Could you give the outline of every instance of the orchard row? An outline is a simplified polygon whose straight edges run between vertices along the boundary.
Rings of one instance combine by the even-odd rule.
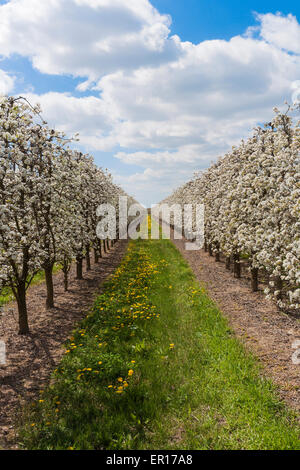
[[[253,290],[256,291],[260,280],[268,280],[264,290],[268,296],[276,299],[280,308],[299,309],[300,305],[300,160],[299,156],[300,144],[300,129],[299,122],[294,122],[292,116],[298,109],[289,108],[285,114],[274,108],[275,116],[271,122],[256,128],[252,136],[221,158],[206,171],[197,175],[189,182],[175,191],[165,202],[172,204],[181,204],[196,203],[205,205],[205,249],[219,261],[221,256],[225,257],[228,270],[232,265],[236,278],[241,276],[241,265],[246,260],[251,277]],[[192,221],[195,226],[195,213]]]
[[[82,262],[85,257],[89,269],[90,251],[94,250],[95,260],[99,258],[106,243],[99,240],[96,235],[97,218],[96,213],[99,204],[111,204],[118,210],[119,196],[125,196],[124,191],[113,183],[111,175],[96,166],[91,157],[73,149],[76,139],[67,139],[64,134],[48,127],[40,116],[41,111],[38,106],[33,107],[23,98],[4,97],[0,102],[0,291],[3,286],[9,286],[14,294],[18,305],[19,315],[19,334],[25,334],[29,332],[26,298],[26,292],[36,273],[45,270],[47,294],[47,308],[54,307],[53,281],[52,274],[55,263],[62,265],[66,290],[68,287],[68,275],[73,259],[77,264],[77,278],[82,279]],[[129,205],[134,200],[128,197]]]

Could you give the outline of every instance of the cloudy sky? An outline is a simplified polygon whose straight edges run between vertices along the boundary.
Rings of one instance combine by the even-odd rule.
[[[205,168],[220,155],[249,134],[256,123],[271,119],[273,107],[282,105],[286,99],[290,102],[296,80],[300,80],[300,5],[298,1],[275,1],[171,0],[0,0],[0,94],[26,95],[32,103],[41,102],[44,117],[51,125],[70,134],[80,132],[80,149],[94,155],[97,164],[112,171],[116,182],[141,202],[148,206],[162,199],[197,170]]]

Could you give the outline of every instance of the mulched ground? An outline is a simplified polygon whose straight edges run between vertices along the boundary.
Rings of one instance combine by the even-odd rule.
[[[75,280],[75,267],[71,269],[69,292],[65,293],[63,287],[63,277],[61,272],[54,275],[55,303],[55,309],[45,310],[45,287],[43,283],[32,286],[28,293],[28,308],[31,333],[29,336],[17,336],[17,311],[16,304],[12,303],[5,307],[4,314],[0,323],[0,340],[6,342],[7,354],[7,366],[0,366],[0,449],[12,449],[17,448],[15,432],[13,425],[20,408],[24,403],[34,399],[39,395],[39,391],[48,384],[51,373],[59,362],[64,352],[62,345],[69,337],[76,323],[86,316],[87,312],[92,305],[102,283],[115,269],[119,265],[126,250],[127,241],[119,241],[108,254],[104,255],[99,264],[92,264],[92,271],[84,273],[84,281]]]
[[[172,240],[193,270],[198,280],[204,284],[209,294],[227,318],[232,328],[248,349],[252,352],[262,361],[266,376],[270,377],[278,385],[281,398],[285,400],[288,404],[299,412],[300,408],[300,365],[293,364],[292,356],[295,351],[292,347],[293,342],[300,339],[300,320],[298,315],[292,316],[278,310],[275,304],[265,298],[263,292],[253,293],[246,277],[239,279],[235,279],[232,273],[226,270],[224,262],[218,263],[203,250],[199,251],[185,251],[185,240]]]

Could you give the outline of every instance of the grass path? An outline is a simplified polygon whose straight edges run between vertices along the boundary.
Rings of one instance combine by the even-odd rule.
[[[52,385],[42,393],[40,401],[27,408],[22,419],[20,435],[21,445],[28,449],[177,449],[183,450],[212,449],[300,449],[300,430],[293,415],[279,399],[273,384],[262,377],[259,364],[243,348],[234,336],[226,321],[206,293],[196,281],[192,272],[171,242],[167,240],[147,241],[130,242],[128,253],[121,266],[107,283],[104,293],[97,300],[93,310],[69,342],[64,359],[53,377]]]

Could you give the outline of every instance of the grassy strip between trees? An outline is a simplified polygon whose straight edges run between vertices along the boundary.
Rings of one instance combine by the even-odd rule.
[[[51,386],[41,394],[41,400],[28,407],[22,419],[20,438],[21,445],[28,449],[189,449],[300,449],[300,430],[295,417],[280,400],[272,383],[262,378],[258,362],[247,353],[235,337],[217,308],[196,281],[190,269],[169,240],[147,241],[131,241],[128,253],[123,262],[106,284],[104,293],[99,296],[92,311],[67,344],[65,356],[54,375]]]

